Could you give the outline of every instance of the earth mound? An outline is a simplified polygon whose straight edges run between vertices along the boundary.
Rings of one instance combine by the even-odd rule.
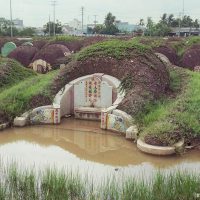
[[[102,73],[110,75],[115,77],[122,81],[120,89],[126,91],[126,96],[122,102],[119,106],[119,110],[120,109],[132,115],[133,115],[139,112],[143,109],[145,104],[161,96],[165,93],[168,88],[169,84],[169,75],[165,64],[147,47],[138,43],[127,41],[108,41],[96,44],[86,48],[79,52],[76,56],[70,63],[60,70],[60,74],[58,76],[54,81],[53,86],[53,90],[55,94],[63,87],[68,83],[73,80],[79,77],[95,73]]]
[[[44,46],[46,47],[50,45],[62,45],[69,49],[70,52],[76,52],[80,51],[80,50],[83,46],[82,41],[80,38],[79,40],[67,41],[61,40],[55,41],[51,41],[47,44]]]
[[[193,70],[194,70],[195,67],[200,66],[200,45],[194,45],[194,46],[187,50],[184,54],[181,60],[181,66],[185,68],[187,68]]]
[[[41,49],[47,44],[47,41],[45,40],[36,40],[32,42],[33,46],[40,50]]]
[[[49,45],[43,48],[37,53],[36,54],[32,60],[32,62],[37,61],[35,60],[40,60],[40,59],[45,61],[51,65],[53,65],[56,60],[63,57],[67,57],[71,55],[70,51],[69,50],[66,46],[58,44],[51,44],[53,45]]]
[[[158,46],[160,47],[155,47],[154,50],[155,52],[160,53],[164,55],[169,59],[172,64],[177,65],[178,65],[178,56],[175,50],[172,48],[168,46]]]
[[[2,88],[8,86],[13,85],[29,77],[36,75],[33,71],[30,70],[25,68],[22,66],[16,61],[11,59],[5,58],[0,58],[0,92]]]
[[[21,63],[24,67],[28,67],[36,53],[38,52],[38,49],[36,47],[28,46],[21,46],[19,47],[18,47],[8,55],[9,58],[14,59]]]

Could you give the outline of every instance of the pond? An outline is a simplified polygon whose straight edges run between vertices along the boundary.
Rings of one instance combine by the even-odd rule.
[[[0,135],[0,153],[1,161],[7,164],[10,163],[15,162],[22,168],[33,168],[37,170],[45,169],[49,167],[65,170],[71,170],[84,175],[88,174],[94,178],[104,178],[111,175],[130,176],[138,177],[142,176],[149,177],[158,170],[169,173],[168,172],[176,170],[184,170],[196,172],[200,171],[200,152],[196,150],[191,151],[181,156],[174,155],[176,156],[163,157],[147,155],[139,151],[134,143],[125,139],[123,136],[116,133],[106,131],[99,128],[99,122],[78,120],[71,118],[63,119],[61,124],[56,126],[52,125],[33,126],[22,128],[14,128],[3,131]]]

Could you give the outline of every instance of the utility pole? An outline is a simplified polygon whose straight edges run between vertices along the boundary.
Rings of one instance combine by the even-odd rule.
[[[51,25],[50,14],[49,17],[49,36],[51,36]]]
[[[81,9],[82,21],[82,34],[83,32],[84,26],[83,28],[84,20],[84,7],[82,5]]]
[[[53,23],[54,21],[53,28],[53,33],[54,37],[56,34],[56,30],[54,29],[56,29],[55,24],[56,22],[55,17],[56,19],[55,14],[55,6],[57,5],[57,1],[55,0],[53,0],[51,3],[51,4],[53,7]]]
[[[183,14],[183,18],[184,18],[185,10],[185,0],[183,0],[183,12],[182,10]]]
[[[96,29],[97,21],[97,15],[94,15],[94,26]]]
[[[10,31],[11,39],[13,36],[13,26],[12,13],[12,0],[10,0],[10,29],[11,33]]]
[[[179,38],[181,35],[181,13],[179,13]]]

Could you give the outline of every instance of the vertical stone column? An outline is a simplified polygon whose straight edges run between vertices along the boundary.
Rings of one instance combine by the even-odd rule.
[[[53,105],[54,111],[54,124],[60,124],[61,119],[59,118],[61,118],[60,111],[60,105],[55,104]]]
[[[107,117],[108,113],[107,113],[106,109],[103,109],[101,113],[101,129],[102,129],[106,130],[107,128]]]

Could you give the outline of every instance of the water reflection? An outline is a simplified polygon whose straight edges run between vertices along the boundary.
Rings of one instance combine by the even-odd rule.
[[[77,170],[84,173],[88,172],[98,175],[102,174],[106,175],[112,173],[137,175],[142,174],[150,175],[157,169],[161,169],[167,171],[175,169],[192,170],[200,170],[200,155],[198,151],[193,151],[182,156],[160,157],[147,155],[140,152],[132,142],[126,140],[121,136],[114,133],[104,131],[99,128],[99,122],[91,122],[69,119],[65,119],[60,126],[37,126],[22,128],[15,128],[3,131],[0,135],[0,154],[1,158],[9,162],[12,160],[17,160],[22,165],[27,167],[34,165],[40,169],[50,165],[54,165],[59,168],[66,167],[70,169]]]

